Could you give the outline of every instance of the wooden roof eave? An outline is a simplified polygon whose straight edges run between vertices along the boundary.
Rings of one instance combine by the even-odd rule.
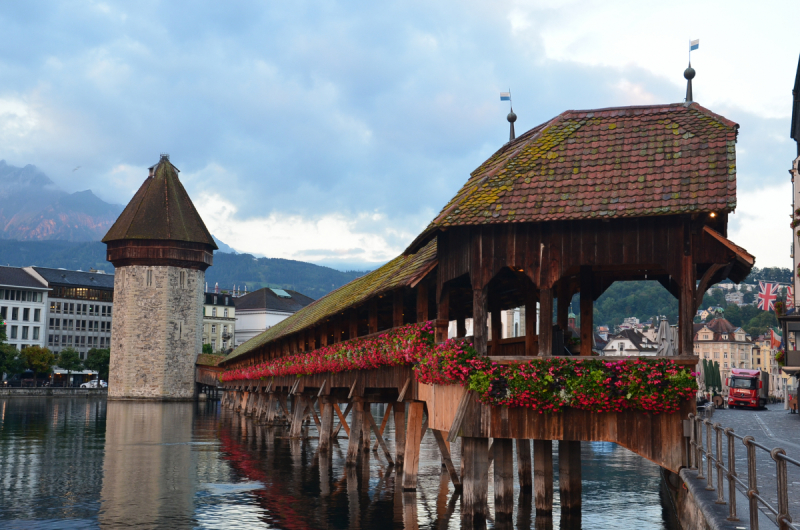
[[[726,254],[730,259],[729,266],[719,272],[722,277],[716,278],[714,284],[725,279],[729,279],[737,284],[745,279],[755,265],[755,257],[748,252],[708,226],[704,226],[701,236],[702,245],[718,245],[720,254]]]

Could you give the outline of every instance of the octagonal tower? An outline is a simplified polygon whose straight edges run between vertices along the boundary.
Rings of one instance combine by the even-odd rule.
[[[109,399],[189,400],[194,398],[194,366],[197,355],[201,350],[204,272],[213,263],[213,252],[217,247],[178,177],[179,170],[170,163],[168,155],[162,155],[158,163],[150,169],[149,175],[102,241],[107,244],[107,259],[116,267],[114,289],[114,312],[110,352]]]

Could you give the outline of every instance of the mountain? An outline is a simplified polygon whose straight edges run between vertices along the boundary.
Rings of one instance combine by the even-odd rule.
[[[272,287],[294,290],[316,299],[362,275],[364,271],[341,271],[300,261],[272,258],[257,258],[249,254],[238,254],[214,252],[214,265],[205,272],[209,289],[213,289],[215,283],[219,283],[221,289],[230,290],[235,286],[242,289],[246,286],[249,292],[263,287]],[[54,240],[34,241],[23,241],[0,239],[0,265],[21,266],[35,265],[45,267],[87,270],[93,268],[113,274],[114,268],[106,259],[106,245],[100,242],[75,242]]]
[[[70,241],[97,241],[102,238],[121,212],[123,206],[105,203],[89,190],[77,192],[70,194],[58,189],[48,177],[33,165],[27,165],[22,168],[8,165],[4,160],[0,160],[0,237],[25,241],[55,240]]]

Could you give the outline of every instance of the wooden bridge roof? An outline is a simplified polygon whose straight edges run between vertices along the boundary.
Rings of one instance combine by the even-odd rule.
[[[317,300],[238,347],[225,358],[224,363],[250,352],[276,339],[301,331],[345,310],[363,303],[372,298],[400,287],[413,286],[437,265],[437,243],[435,238],[414,255],[401,255],[378,269],[352,281]]]
[[[421,235],[409,246],[408,253],[423,245],[437,230],[452,226],[649,216],[703,212],[731,212],[736,206],[736,171],[735,148],[738,125],[694,103],[570,111],[532,129],[504,146],[472,173],[468,181]]]

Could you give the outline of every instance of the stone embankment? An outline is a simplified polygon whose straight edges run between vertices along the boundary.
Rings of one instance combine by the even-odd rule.
[[[25,388],[11,387],[4,388],[0,386],[0,398],[5,397],[65,397],[88,396],[107,397],[107,389],[73,388],[45,387],[27,387]]]

